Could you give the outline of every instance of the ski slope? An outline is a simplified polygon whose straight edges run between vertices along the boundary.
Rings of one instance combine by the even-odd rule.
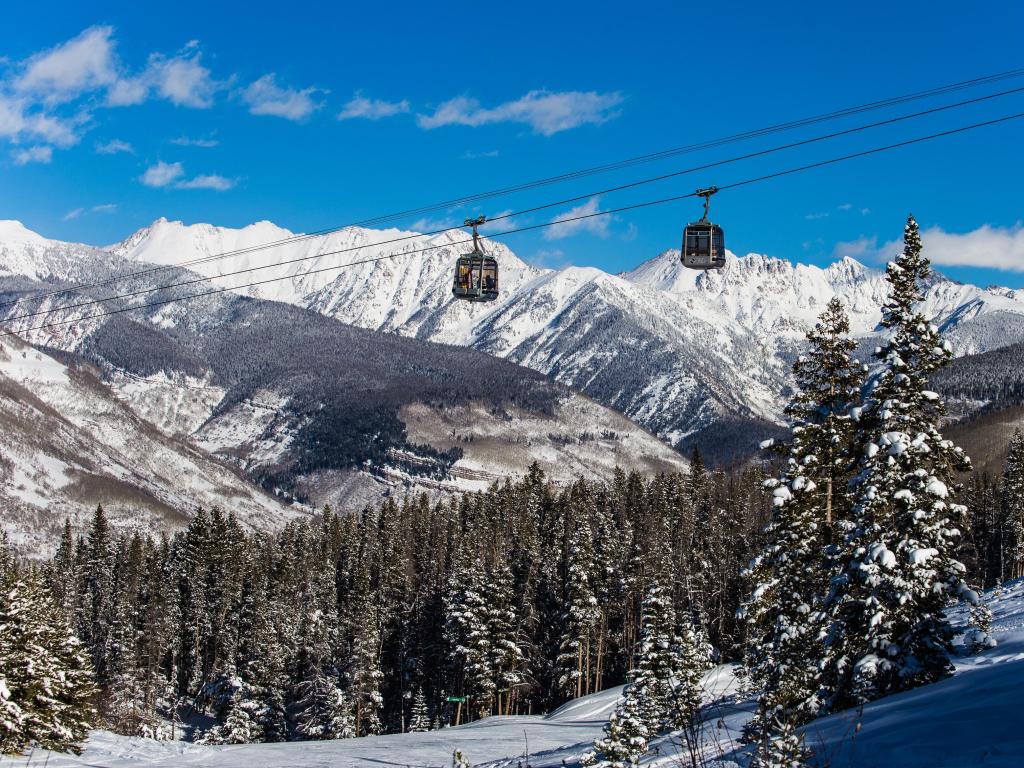
[[[958,658],[956,675],[946,681],[874,702],[860,712],[852,711],[817,720],[805,729],[806,741],[815,751],[815,765],[832,768],[1021,768],[1024,759],[1024,579],[987,595],[994,616],[992,633],[999,645],[979,654]],[[463,726],[426,733],[392,735],[338,741],[209,747],[180,742],[161,742],[117,736],[105,731],[94,732],[81,757],[37,752],[29,758],[3,761],[2,766],[47,766],[51,768],[146,768],[180,766],[231,768],[342,768],[399,766],[448,768],[457,748],[475,765],[502,768],[525,766],[527,744],[532,768],[575,766],[590,747],[621,695],[621,686],[570,702],[547,716],[492,717]],[[749,750],[736,741],[752,711],[754,703],[740,694],[731,666],[711,669],[704,679],[707,696],[702,737],[709,767],[743,768],[749,763]],[[654,741],[643,766],[688,766],[675,735]],[[957,608],[952,619],[963,629],[967,612]]]

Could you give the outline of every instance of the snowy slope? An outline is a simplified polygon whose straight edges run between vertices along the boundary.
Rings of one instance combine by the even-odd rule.
[[[958,659],[953,678],[868,704],[862,712],[852,711],[817,720],[804,729],[807,742],[815,751],[814,765],[832,768],[964,768],[981,765],[997,768],[1019,768],[1024,762],[1024,721],[1021,714],[1021,692],[1024,688],[1024,579],[988,596],[994,616],[993,634],[999,646],[980,654]],[[248,768],[385,765],[447,768],[457,748],[476,766],[513,768],[523,761],[529,744],[529,765],[539,768],[579,765],[619,698],[620,687],[569,702],[548,716],[491,717],[465,726],[418,734],[403,734],[338,741],[211,747],[122,737],[95,731],[81,757],[36,752],[30,764],[62,768],[101,766],[109,768],[143,768],[185,765]],[[748,766],[749,750],[735,741],[752,712],[752,703],[739,694],[731,666],[720,666],[706,673],[703,743],[709,766]],[[681,760],[677,735],[658,739],[640,765],[678,768],[690,764]],[[963,626],[963,611],[956,610],[954,619]],[[10,766],[29,766],[27,760],[14,760]]]
[[[226,465],[186,443],[163,434],[133,413],[86,367],[70,367],[37,350],[7,337],[0,339],[0,524],[27,554],[45,551],[57,538],[65,519],[81,525],[98,502],[103,504],[115,525],[144,529],[153,533],[181,528],[197,507],[229,506],[244,524],[263,529],[274,528],[302,512],[288,507],[260,491]]]
[[[731,421],[779,421],[783,402],[779,394],[788,382],[788,362],[807,329],[833,295],[841,298],[851,310],[855,333],[867,336],[875,333],[886,288],[883,274],[847,258],[824,269],[754,254],[739,258],[732,255],[721,272],[699,273],[681,267],[677,251],[670,250],[618,277],[591,268],[535,269],[523,263],[502,244],[487,242],[502,265],[502,296],[486,307],[457,302],[450,297],[450,269],[455,254],[470,250],[465,233],[455,230],[428,237],[402,231],[349,228],[337,233],[192,267],[206,275],[283,260],[305,259],[285,266],[227,279],[233,285],[261,276],[286,275],[289,280],[256,289],[259,295],[295,303],[355,325],[452,344],[469,345],[538,370],[620,411],[672,443]],[[944,326],[960,355],[982,351],[1024,339],[1024,294],[997,288],[982,289],[937,277],[928,292],[925,310]],[[291,233],[264,222],[238,230],[160,220],[110,250],[129,259],[169,263],[285,237]],[[342,270],[309,274],[325,267],[387,255],[387,259]]]

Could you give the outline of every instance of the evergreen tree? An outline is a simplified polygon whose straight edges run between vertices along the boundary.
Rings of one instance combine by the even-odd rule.
[[[964,595],[963,566],[953,556],[966,508],[951,502],[955,472],[970,468],[964,452],[942,437],[936,424],[943,411],[939,396],[927,388],[929,375],[952,359],[951,346],[916,308],[931,272],[927,259],[922,256],[918,226],[911,216],[906,226],[903,253],[886,268],[890,291],[881,322],[890,333],[887,343],[876,352],[882,369],[868,389],[868,402],[858,416],[863,445],[849,525],[838,555],[842,568],[827,604],[830,622],[824,671],[834,710],[940,679],[949,674],[952,631],[943,612],[949,600]]]
[[[109,635],[115,623],[114,588],[115,561],[116,555],[112,533],[102,506],[98,505],[93,516],[86,541],[84,571],[83,638],[92,658],[97,682],[104,687],[112,682],[109,656],[111,644]]]
[[[819,667],[824,652],[819,640],[824,628],[823,603],[829,587],[830,565],[826,554],[835,515],[844,520],[850,507],[846,488],[852,472],[853,430],[848,412],[862,384],[861,366],[851,357],[856,344],[849,336],[849,322],[841,302],[833,298],[807,337],[809,349],[793,366],[798,389],[786,412],[792,423],[791,439],[782,447],[787,457],[784,473],[766,484],[773,489],[774,512],[765,532],[765,546],[745,574],[752,591],[741,612],[747,624],[746,667],[759,694],[758,707],[747,737],[760,741],[776,722],[803,724],[815,717],[821,705]]]
[[[78,639],[67,624],[54,598],[37,572],[31,571],[17,576],[9,569],[0,590],[0,701],[0,752],[18,753],[31,745],[61,752],[69,751],[78,754],[95,717],[91,702],[94,691],[88,660]]]
[[[1005,535],[1006,568],[1004,573],[999,574],[1001,579],[1015,579],[1024,577],[1024,434],[1018,429],[1011,440],[1006,464],[1003,476],[1003,528]]]
[[[587,685],[590,678],[591,652],[592,641],[599,614],[592,585],[593,567],[592,533],[588,522],[585,518],[574,522],[570,534],[563,633],[556,665],[559,671],[558,685],[570,697],[579,697],[589,692]]]
[[[480,714],[488,714],[495,692],[493,640],[488,627],[488,615],[490,611],[487,598],[486,574],[482,560],[477,558],[470,566],[455,572],[449,586],[445,607],[446,620],[446,632],[456,691],[470,698]]]
[[[422,688],[417,688],[413,698],[410,716],[410,721],[409,732],[425,732],[431,730],[429,714],[424,694]]]
[[[663,589],[655,582],[648,588],[643,599],[640,640],[629,693],[639,702],[638,714],[650,735],[654,735],[670,728],[676,719],[674,681],[678,677],[681,666],[679,655],[683,640],[675,634],[675,617],[673,609]]]
[[[677,658],[674,674],[675,686],[672,703],[673,713],[672,728],[679,729],[691,727],[699,717],[704,695],[703,677],[713,664],[714,650],[703,628],[692,615],[684,624],[678,643]]]
[[[766,729],[751,764],[752,768],[810,768],[811,752],[805,745],[803,736],[798,733],[792,721],[788,720],[776,721]]]
[[[624,692],[624,698],[612,714],[604,727],[604,735],[594,741],[594,751],[584,759],[584,763],[591,765],[598,762],[611,768],[631,768],[638,765],[640,759],[648,750],[648,740],[652,734],[645,722],[644,709],[641,692],[634,685],[628,685]]]

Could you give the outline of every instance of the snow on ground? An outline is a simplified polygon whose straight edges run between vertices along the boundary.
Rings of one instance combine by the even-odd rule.
[[[1024,758],[1024,579],[987,595],[994,614],[993,631],[998,647],[958,659],[956,676],[939,683],[871,703],[860,712],[851,711],[813,722],[806,730],[807,741],[816,751],[815,765],[832,768],[1021,768]],[[547,716],[493,717],[459,727],[418,734],[403,734],[338,741],[213,747],[121,737],[100,730],[92,735],[81,758],[37,751],[31,758],[2,761],[4,768],[43,766],[50,768],[168,768],[175,766],[234,768],[343,768],[391,766],[417,768],[451,766],[452,752],[459,748],[476,767],[518,768],[528,746],[532,768],[577,767],[619,699],[621,686],[569,702]],[[740,694],[733,668],[725,664],[709,671],[704,680],[708,699],[702,735],[710,767],[731,768],[748,764],[749,752],[735,742],[752,711],[752,702]],[[657,740],[641,765],[685,768],[677,735]],[[962,629],[966,623],[966,610],[953,611],[954,622]]]

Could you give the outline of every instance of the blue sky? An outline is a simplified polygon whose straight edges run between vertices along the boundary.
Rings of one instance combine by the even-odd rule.
[[[265,218],[296,231],[314,230],[428,203],[1024,66],[1024,3],[976,3],[965,16],[963,3],[518,3],[514,4],[402,3],[299,7],[280,3],[19,3],[6,9],[0,45],[0,218],[16,218],[45,236],[101,244],[120,239],[160,216],[236,227]],[[900,234],[907,211],[915,213],[944,272],[959,279],[1024,288],[1024,197],[1019,186],[1024,174],[1024,119],[724,193],[713,201],[712,216],[726,226],[729,247],[823,265],[842,253],[877,262]],[[551,266],[572,263],[623,271],[677,243],[682,225],[700,212],[693,200],[589,221],[589,225],[513,236],[508,243],[528,261]],[[582,202],[585,210],[601,210],[737,180],[1024,110],[1024,93],[946,113]],[[654,163],[403,222],[427,228],[462,220],[468,213],[502,213],[967,97],[1024,85],[1021,78],[995,86]],[[567,212],[568,206],[515,221],[533,225]]]

